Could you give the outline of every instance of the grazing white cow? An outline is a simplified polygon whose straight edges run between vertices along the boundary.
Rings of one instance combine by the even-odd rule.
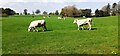
[[[83,18],[86,18],[84,15]]]
[[[32,21],[29,26],[28,28],[28,32],[35,31],[39,32],[38,31],[36,28],[39,27],[43,27],[43,31],[46,30],[47,30],[46,25],[46,24],[45,20],[34,20],[36,21]]]
[[[78,29],[79,31],[79,26],[88,25],[88,29],[91,30],[92,18],[89,18],[85,19],[80,19],[82,20],[75,19],[73,23],[77,24],[78,25]],[[83,26],[82,29],[83,31]]]
[[[63,19],[60,17],[58,17],[58,19]]]
[[[45,18],[49,18],[50,20],[50,16],[43,16],[44,20]]]
[[[64,17],[60,18],[62,17],[59,17],[57,18],[60,19],[64,18],[63,19],[65,20],[65,17]]]

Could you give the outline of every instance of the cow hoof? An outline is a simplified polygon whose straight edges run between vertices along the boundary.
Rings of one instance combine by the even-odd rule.
[[[38,30],[35,32],[40,32]]]

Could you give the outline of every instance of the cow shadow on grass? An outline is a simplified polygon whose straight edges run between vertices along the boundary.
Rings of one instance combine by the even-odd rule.
[[[83,28],[85,29],[80,28],[80,30],[90,30],[87,28]],[[92,30],[96,30],[98,29],[94,27],[92,28],[90,29]]]
[[[41,31],[43,30],[38,30],[38,32],[49,32],[54,30],[47,30]]]

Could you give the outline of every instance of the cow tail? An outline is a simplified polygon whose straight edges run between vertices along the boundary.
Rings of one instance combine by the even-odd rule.
[[[47,30],[46,23],[47,22],[44,22],[44,26],[45,30]]]

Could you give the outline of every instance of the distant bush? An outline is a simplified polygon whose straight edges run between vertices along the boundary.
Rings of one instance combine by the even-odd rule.
[[[63,8],[62,9],[60,15],[64,16],[67,17],[65,16],[70,17],[75,17],[80,16],[79,10],[74,6],[67,6]]]
[[[15,11],[9,8],[5,8],[4,10],[4,8],[0,8],[0,16],[5,17],[13,15],[17,14],[15,12]]]
[[[1,14],[0,17],[2,16],[3,17],[8,17],[10,15],[5,14]]]

